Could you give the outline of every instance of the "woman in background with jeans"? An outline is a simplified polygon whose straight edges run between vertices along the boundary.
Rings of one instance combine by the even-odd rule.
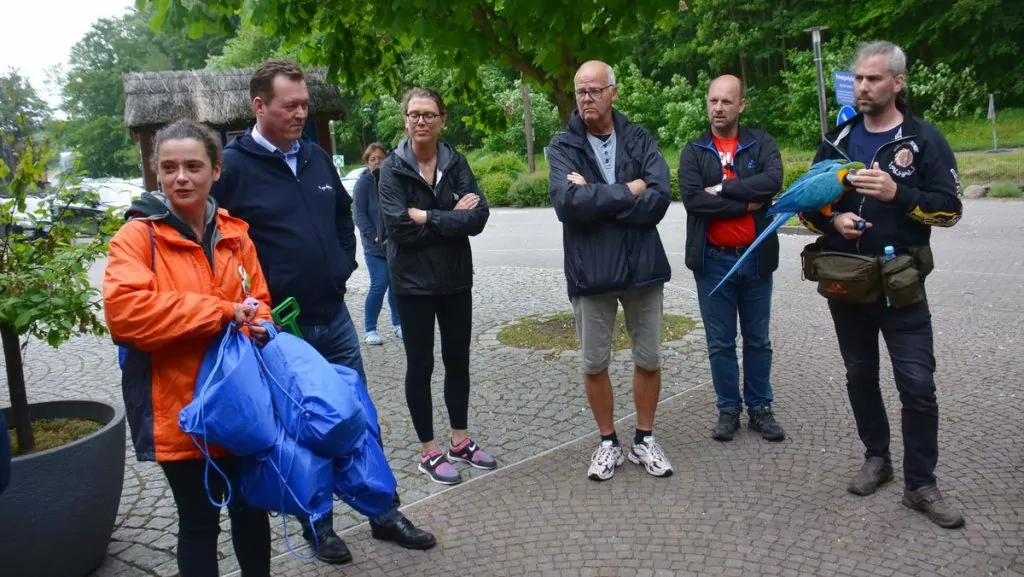
[[[403,327],[407,366],[405,382],[407,402],[421,447],[418,469],[439,484],[457,484],[462,478],[450,461],[462,462],[481,469],[494,469],[498,464],[469,438],[467,430],[470,382],[469,357],[471,340],[473,263],[469,237],[481,233],[489,217],[489,209],[464,156],[438,138],[447,118],[444,103],[436,92],[416,87],[405,95],[403,102],[406,136],[380,167],[380,199],[391,283]],[[431,380],[433,370],[435,317],[440,332],[442,357],[445,368],[444,397],[452,430],[446,453],[441,451],[434,439]]]
[[[389,282],[386,258],[381,245],[381,239],[378,231],[379,223],[379,201],[376,181],[374,174],[387,156],[386,148],[380,143],[374,142],[365,149],[362,157],[367,169],[356,182],[353,197],[355,205],[355,224],[360,230],[365,262],[370,278],[370,286],[366,296],[364,307],[364,342],[369,345],[382,345],[383,339],[377,331],[377,323],[386,292],[394,333],[398,338],[402,338],[402,331],[394,299],[394,291],[389,289]]]

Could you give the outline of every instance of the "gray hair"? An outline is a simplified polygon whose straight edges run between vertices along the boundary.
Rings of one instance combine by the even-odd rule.
[[[906,74],[907,64],[907,59],[905,53],[899,46],[887,41],[875,41],[860,44],[857,55],[850,69],[855,68],[857,63],[862,60],[878,56],[887,56],[889,60],[889,71],[895,76]]]

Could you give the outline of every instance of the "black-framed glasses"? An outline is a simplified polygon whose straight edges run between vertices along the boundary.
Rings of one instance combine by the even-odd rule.
[[[433,113],[420,113],[412,112],[405,115],[408,120],[414,124],[418,122],[422,119],[426,124],[431,124],[441,117],[441,115]]]
[[[577,99],[581,100],[588,96],[595,100],[601,98],[605,90],[614,86],[614,84],[610,84],[606,86],[598,88],[586,88],[576,89],[574,93]]]

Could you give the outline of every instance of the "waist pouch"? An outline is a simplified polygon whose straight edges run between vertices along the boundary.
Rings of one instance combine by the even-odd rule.
[[[801,254],[802,274],[805,279],[818,283],[818,293],[830,300],[853,304],[874,304],[884,296],[889,307],[903,308],[917,303],[924,299],[923,280],[934,268],[930,246],[911,247],[905,252],[886,262],[881,257],[820,250],[822,246],[818,242],[806,245]]]

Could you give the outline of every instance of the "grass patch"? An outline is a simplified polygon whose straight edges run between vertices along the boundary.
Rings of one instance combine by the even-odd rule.
[[[956,153],[958,167],[962,182],[964,187],[976,184],[981,185],[998,181],[1024,182],[1024,149],[1017,149],[1007,152],[997,153],[975,152]]]
[[[549,315],[526,317],[511,325],[504,327],[497,335],[498,341],[507,346],[537,350],[553,350],[546,358],[550,360],[565,351],[578,349],[579,347],[573,313],[569,310]],[[681,315],[663,314],[661,342],[680,339],[691,331],[695,325],[695,320]],[[613,352],[630,348],[629,339],[626,333],[623,312],[618,310],[612,340]]]
[[[958,119],[936,123],[955,151],[963,151],[991,149],[993,145],[992,130],[992,122],[983,117],[959,118]],[[996,129],[999,147],[1005,147],[1024,146],[1024,109],[1020,108],[997,110],[996,121]]]
[[[104,424],[98,421],[84,419],[40,419],[31,421],[31,425],[35,440],[35,447],[26,454],[39,452],[65,445],[84,437],[102,428]],[[17,456],[22,454],[18,446],[14,428],[9,428],[7,432],[13,451],[13,455]]]
[[[1019,198],[1024,195],[1024,191],[1016,184],[1011,182],[999,182],[992,185],[988,192],[987,196],[994,198]]]

